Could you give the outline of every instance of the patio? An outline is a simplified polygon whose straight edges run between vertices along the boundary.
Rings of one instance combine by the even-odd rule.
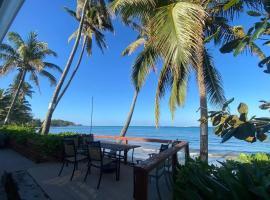
[[[96,189],[96,185],[98,180],[98,172],[93,169],[86,182],[82,181],[87,169],[86,163],[79,164],[79,170],[76,170],[72,181],[69,180],[72,169],[72,165],[65,167],[61,176],[59,178],[57,175],[61,166],[61,163],[46,163],[36,164],[12,150],[10,149],[0,150],[0,160],[5,162],[1,162],[0,169],[1,174],[5,171],[12,172],[20,170],[26,170],[43,190],[47,193],[52,200],[59,200],[63,199],[68,200],[79,199],[83,200],[96,199],[100,199],[104,200],[109,199],[126,200],[133,199],[133,167],[127,165],[121,164],[120,182],[115,180],[115,174],[104,174],[99,190]],[[148,181],[148,199],[158,199],[155,180]],[[160,181],[160,187],[162,199],[171,199],[171,191],[165,186],[165,182],[162,178]]]

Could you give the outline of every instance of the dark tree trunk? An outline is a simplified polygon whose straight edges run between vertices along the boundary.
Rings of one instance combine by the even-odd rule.
[[[9,122],[10,116],[13,110],[14,106],[19,94],[24,82],[26,74],[26,73],[25,69],[22,73],[21,78],[20,76],[20,81],[17,89],[14,95],[9,109],[5,119],[4,121],[4,125],[5,125]]]
[[[53,113],[56,107],[57,100],[63,84],[65,80],[70,68],[77,50],[81,36],[82,31],[83,27],[84,20],[86,8],[87,6],[88,0],[86,0],[84,4],[84,5],[80,22],[79,27],[78,35],[77,35],[73,48],[71,52],[68,60],[60,79],[57,85],[55,90],[50,104],[49,105],[48,111],[44,122],[43,124],[41,133],[44,134],[48,134],[50,126]]]

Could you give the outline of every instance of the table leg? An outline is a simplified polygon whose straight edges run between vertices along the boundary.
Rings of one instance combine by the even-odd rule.
[[[128,151],[126,150],[124,150],[124,163],[126,166],[127,162],[127,155]]]
[[[132,164],[135,162],[133,161],[134,159],[134,147],[132,150]]]
[[[121,158],[121,151],[119,151],[118,158],[118,165],[117,169],[118,171],[117,180],[120,180],[120,172]]]

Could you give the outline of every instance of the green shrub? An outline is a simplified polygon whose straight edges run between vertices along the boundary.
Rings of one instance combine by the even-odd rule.
[[[269,155],[266,155],[268,160],[261,154],[246,157],[246,160],[241,162],[237,161],[228,161],[221,163],[220,167],[203,163],[199,161],[191,161],[185,166],[180,166],[178,170],[175,186],[175,199],[213,199],[222,200],[228,199],[232,200],[240,199],[251,200],[270,199],[270,166]],[[243,157],[243,155],[239,157]]]
[[[242,153],[239,155],[239,159],[238,159],[240,162],[249,163],[257,161],[268,161],[270,164],[270,155],[265,153],[250,154],[246,154]]]
[[[30,127],[14,126],[2,126],[4,127],[0,127],[0,134],[4,134],[8,136],[9,140],[11,140],[15,142],[20,145],[24,145],[24,146],[32,149],[39,153],[41,157],[55,157],[59,156],[62,152],[62,143],[63,137],[68,136],[76,135],[76,133],[68,132],[64,133],[56,134],[41,135],[36,133],[34,128]]]

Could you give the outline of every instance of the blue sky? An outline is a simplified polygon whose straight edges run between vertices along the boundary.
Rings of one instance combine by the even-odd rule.
[[[94,125],[123,125],[129,110],[134,90],[130,78],[131,65],[134,60],[135,56],[121,57],[121,51],[132,41],[136,38],[136,34],[131,30],[123,25],[117,18],[114,18],[115,33],[110,33],[106,34],[108,48],[103,55],[95,45],[92,57],[84,56],[81,67],[71,86],[62,100],[54,114],[53,118],[59,118],[87,125],[90,123],[91,97],[94,96]],[[77,28],[77,24],[63,9],[64,6],[75,8],[75,1],[55,0],[27,0],[19,13],[9,31],[15,31],[25,36],[31,31],[38,32],[40,40],[48,42],[50,48],[58,53],[58,58],[48,58],[48,60],[57,64],[63,68],[69,55],[73,42],[68,43],[67,39],[72,32]],[[231,55],[220,54],[217,47],[209,46],[210,51],[214,57],[216,65],[222,75],[225,92],[227,98],[235,97],[235,102],[231,105],[231,110],[234,111],[240,102],[246,102],[250,107],[250,115],[265,116],[270,114],[266,111],[260,111],[258,108],[258,101],[262,99],[270,100],[270,94],[269,90],[270,80],[270,75],[265,74],[257,67],[258,59],[249,55],[242,55],[236,58]],[[193,74],[190,78],[186,103],[184,107],[177,110],[175,120],[172,121],[168,106],[168,95],[162,100],[161,107],[161,125],[166,126],[197,126],[199,115],[196,111],[199,106],[199,100],[196,82]],[[151,73],[144,87],[139,95],[132,122],[132,125],[154,125],[154,100],[158,74]],[[44,119],[54,88],[50,86],[48,81],[41,77],[41,94],[37,89],[31,101],[34,117]],[[16,72],[12,72],[5,77],[1,77],[0,88],[5,88],[11,83]],[[247,27],[255,21],[245,15],[235,23],[243,24]],[[269,49],[264,49],[266,53],[270,54]]]

